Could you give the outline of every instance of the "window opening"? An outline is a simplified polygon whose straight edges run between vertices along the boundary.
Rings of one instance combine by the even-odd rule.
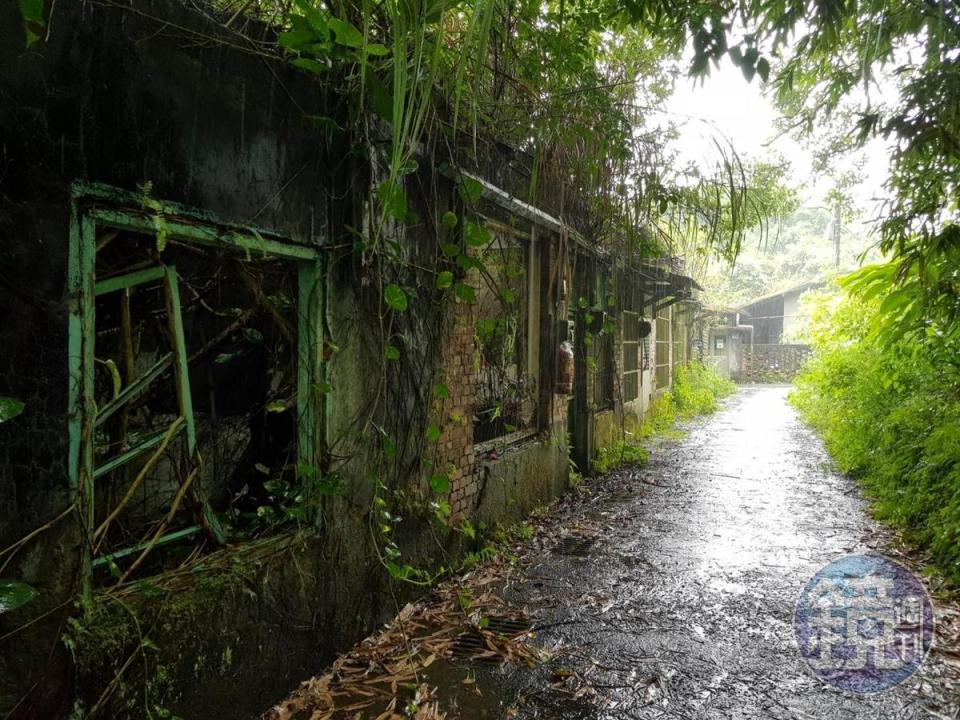
[[[517,240],[505,234],[495,234],[490,244],[478,252],[484,271],[477,273],[479,287],[475,307],[475,338],[478,350],[477,394],[474,410],[473,437],[475,443],[482,443],[537,427],[536,380],[529,371],[529,354],[530,292],[528,288],[525,249]]]
[[[223,235],[213,223],[165,223],[162,252],[155,221],[138,212],[95,207],[80,214],[73,230],[70,279],[73,298],[70,326],[71,388],[71,481],[78,494],[85,519],[89,567],[124,579],[135,571],[155,571],[196,551],[179,541],[196,536],[223,542],[228,531],[251,535],[287,509],[281,500],[300,489],[299,480],[315,457],[317,411],[310,388],[318,379],[319,262],[315,250],[264,237],[259,233]]]

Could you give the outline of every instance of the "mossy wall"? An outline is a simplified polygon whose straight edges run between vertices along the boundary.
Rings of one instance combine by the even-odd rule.
[[[0,548],[4,548],[63,512],[71,502],[67,463],[67,268],[71,186],[76,180],[103,183],[128,191],[151,181],[155,197],[208,211],[231,223],[255,223],[304,242],[323,243],[350,207],[338,189],[343,175],[307,115],[335,113],[321,87],[284,65],[210,41],[221,31],[185,4],[167,0],[146,0],[129,5],[68,2],[51,4],[48,39],[26,50],[16,2],[0,5],[0,258],[0,393],[26,402],[24,414],[0,427]],[[37,600],[0,618],[0,650],[0,716],[49,719],[66,714],[73,703],[75,673],[61,639],[80,583],[80,534],[76,514],[68,514],[17,552],[2,574],[28,582],[40,592]],[[197,636],[201,627],[217,640],[230,618],[222,613],[217,622],[184,627],[185,637]],[[111,678],[80,675],[89,694]]]
[[[16,631],[0,648],[0,715],[13,718],[111,717],[253,718],[397,611],[418,589],[392,580],[382,565],[371,500],[381,485],[391,510],[403,518],[391,532],[407,563],[430,570],[448,566],[472,546],[455,530],[436,521],[425,493],[424,432],[434,402],[433,393],[448,312],[431,291],[433,280],[414,268],[398,280],[408,287],[424,287],[394,329],[404,362],[384,365],[379,323],[382,289],[369,259],[353,249],[350,227],[361,227],[370,158],[346,139],[330,143],[308,118],[340,112],[319,84],[283,64],[200,38],[218,37],[219,28],[176,0],[148,0],[129,5],[56,3],[48,41],[25,51],[15,4],[0,7],[0,236],[5,240],[0,288],[0,393],[27,401],[25,414],[0,428],[0,547],[5,547],[69,506],[66,405],[68,392],[66,267],[72,183],[80,179],[131,191],[149,180],[153,197],[210,212],[227,223],[252,224],[300,242],[340,247],[327,255],[324,358],[333,389],[325,399],[323,423],[329,461],[344,477],[343,494],[326,499],[312,534],[287,534],[269,543],[236,544],[118,592],[101,590],[79,608],[81,536],[73,513],[26,545],[4,572],[39,588],[39,600],[0,618],[0,636]],[[475,520],[512,523],[566,488],[567,452],[560,419],[538,438],[483,459],[484,479]],[[411,179],[410,206],[425,220],[453,206],[454,187],[419,175]],[[398,233],[411,269],[436,259],[435,239],[421,223]],[[385,461],[383,435],[391,436],[397,452]]]

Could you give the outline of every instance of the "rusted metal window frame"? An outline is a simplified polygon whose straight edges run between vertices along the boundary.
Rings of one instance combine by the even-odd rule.
[[[155,235],[160,223],[170,240],[229,248],[249,254],[257,253],[296,263],[298,290],[297,458],[299,466],[314,466],[318,457],[326,405],[317,389],[326,378],[321,349],[324,306],[323,277],[325,269],[321,248],[251,227],[223,223],[213,215],[171,203],[152,203],[146,208],[141,196],[105,185],[77,182],[72,186],[67,287],[68,293],[68,454],[69,489],[79,508],[85,533],[83,547],[86,590],[90,591],[93,566],[143,549],[139,545],[93,559],[94,501],[93,484],[96,474],[93,453],[93,430],[98,418],[93,392],[94,382],[95,296],[163,276],[175,307],[169,308],[171,316],[179,315],[179,295],[175,270],[165,265],[96,283],[96,232],[103,227]],[[181,327],[172,320],[171,330],[180,334],[170,360],[183,375],[187,367]],[[188,435],[195,444],[189,386],[179,397]],[[176,541],[197,533],[201,526],[193,526],[154,539],[152,546]],[[139,389],[136,382],[123,390],[132,397]],[[213,520],[214,535],[217,527],[212,514],[206,520]]]

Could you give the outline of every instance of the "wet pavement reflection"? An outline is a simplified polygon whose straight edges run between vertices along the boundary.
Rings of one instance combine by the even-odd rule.
[[[682,438],[659,441],[645,467],[617,472],[610,490],[570,503],[549,530],[535,538],[523,572],[500,591],[513,606],[526,607],[537,628],[536,642],[549,651],[549,659],[538,668],[443,661],[430,666],[428,682],[438,686],[445,710],[464,718],[930,718],[927,707],[940,707],[940,717],[952,717],[946,687],[933,655],[921,671],[889,692],[866,697],[833,690],[811,674],[800,657],[794,637],[793,615],[799,594],[817,570],[844,553],[876,551],[881,533],[867,515],[865,503],[853,482],[835,471],[819,439],[801,422],[786,400],[788,387],[767,385],[741,389],[716,415],[691,423]]]

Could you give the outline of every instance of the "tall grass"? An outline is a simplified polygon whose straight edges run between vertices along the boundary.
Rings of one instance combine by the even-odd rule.
[[[846,298],[834,310],[823,306],[815,314],[814,355],[798,379],[790,398],[805,420],[821,433],[827,447],[841,469],[858,479],[871,501],[876,517],[901,529],[909,540],[928,552],[935,566],[954,584],[960,584],[960,381],[955,370],[929,353],[921,343],[905,338],[889,346],[876,342],[875,327],[882,322],[878,303]]]

